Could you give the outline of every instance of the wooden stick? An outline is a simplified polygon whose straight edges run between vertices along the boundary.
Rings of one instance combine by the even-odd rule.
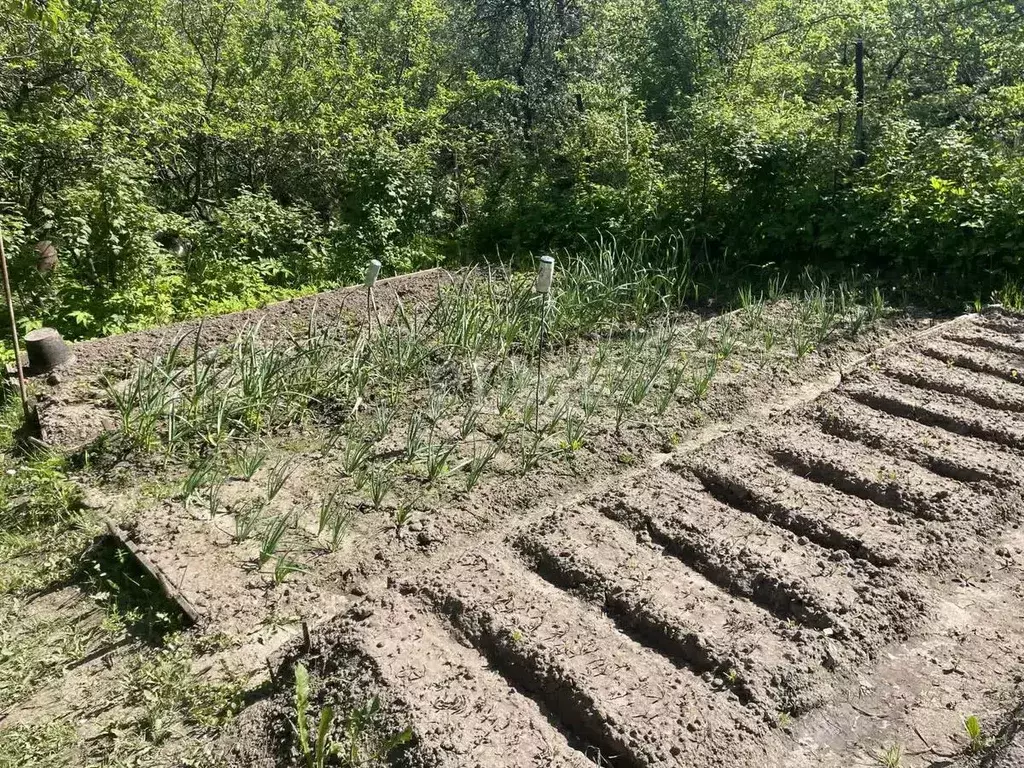
[[[201,619],[201,614],[182,592],[170,580],[158,566],[154,563],[131,542],[125,532],[110,519],[103,519],[110,535],[130,552],[142,568],[152,576],[157,582],[166,596],[178,606],[190,624],[196,624]]]
[[[15,357],[15,364],[19,385],[20,396],[26,421],[30,419],[30,411],[24,374],[21,363],[20,345],[11,289],[3,240],[2,230],[0,230],[0,266],[11,328]]]

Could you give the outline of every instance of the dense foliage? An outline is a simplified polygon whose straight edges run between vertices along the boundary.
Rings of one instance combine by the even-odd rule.
[[[1004,0],[305,0],[8,0],[0,26],[0,216],[26,324],[53,323],[69,335],[95,335],[253,303],[350,279],[368,258],[379,257],[394,271],[457,258],[571,247],[582,237],[672,232],[708,269],[731,271],[748,265],[821,266],[877,272],[973,299],[1020,282],[1024,200],[1024,4]],[[864,101],[858,101],[858,60],[862,61]]]

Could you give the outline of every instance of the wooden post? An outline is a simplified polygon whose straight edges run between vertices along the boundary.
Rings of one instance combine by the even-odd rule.
[[[2,269],[2,279],[8,311],[15,356],[15,366],[18,379],[20,396],[22,402],[25,419],[29,420],[31,416],[24,375],[21,363],[21,353],[17,326],[13,303],[13,299],[8,272],[2,232],[0,230],[0,269]]]
[[[382,265],[379,260],[374,259],[369,262],[364,278],[364,282],[367,293],[367,338],[369,339],[372,329],[372,318],[376,315],[378,330],[381,330],[381,322],[374,296],[374,287],[379,275]]]
[[[550,256],[541,256],[535,288],[540,297],[540,323],[538,337],[536,382],[535,397],[535,433],[539,432],[540,387],[542,372],[542,360],[546,331],[546,314],[551,286],[553,281],[554,263],[554,258]]]

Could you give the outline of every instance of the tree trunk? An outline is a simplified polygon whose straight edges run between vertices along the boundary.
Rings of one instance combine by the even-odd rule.
[[[856,88],[857,94],[855,136],[855,150],[853,162],[855,168],[862,168],[867,163],[866,140],[864,126],[865,89],[864,66],[864,44],[862,38],[858,38],[856,42],[855,67]]]

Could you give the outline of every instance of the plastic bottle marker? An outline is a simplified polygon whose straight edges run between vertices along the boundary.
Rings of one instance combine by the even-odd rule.
[[[536,293],[545,294],[549,293],[553,280],[554,262],[554,258],[550,256],[542,256],[540,260],[536,284]]]
[[[372,288],[377,280],[382,265],[379,260],[374,259],[370,261],[367,267],[365,275],[365,286],[368,288]]]

